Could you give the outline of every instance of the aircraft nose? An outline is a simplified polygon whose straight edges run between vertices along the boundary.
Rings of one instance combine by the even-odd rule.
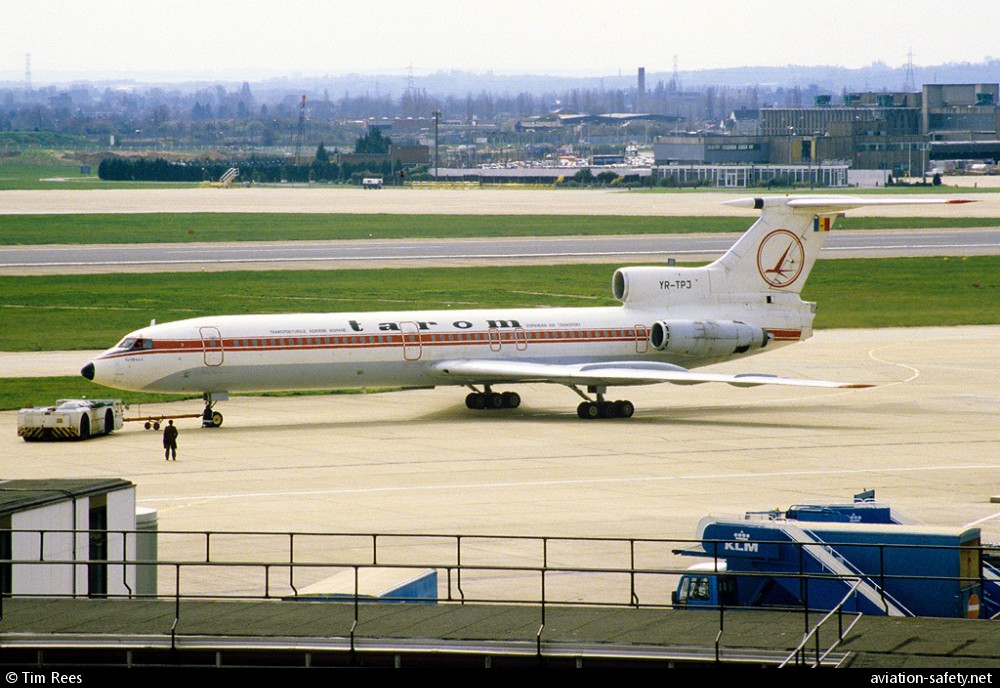
[[[84,366],[81,371],[81,375],[85,378],[89,380],[93,381],[95,376],[95,365],[91,362]]]

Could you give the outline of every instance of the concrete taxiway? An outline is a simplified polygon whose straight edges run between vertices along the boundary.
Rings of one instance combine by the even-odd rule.
[[[737,234],[704,234],[568,237],[504,237],[465,239],[392,239],[280,242],[229,242],[186,244],[159,244],[12,246],[0,247],[0,275],[10,275],[182,271],[267,270],[290,269],[373,269],[389,267],[541,265],[564,263],[664,263],[670,258],[680,261],[709,261],[718,258],[736,242]],[[820,259],[867,257],[993,255],[1000,253],[1000,227],[992,228],[833,232],[820,254]]]
[[[575,415],[577,396],[557,385],[522,385],[523,406],[514,411],[472,412],[464,407],[461,387],[390,393],[284,397],[237,397],[216,407],[226,415],[221,429],[200,429],[196,420],[181,420],[178,462],[164,462],[159,434],[131,423],[113,436],[72,443],[26,443],[16,437],[16,413],[0,413],[0,446],[5,478],[120,477],[136,482],[139,505],[157,509],[163,530],[256,530],[693,538],[698,519],[710,512],[734,512],[845,499],[865,488],[930,526],[979,525],[985,541],[1000,542],[1000,507],[989,500],[1000,491],[1000,326],[822,331],[806,342],[715,369],[876,383],[867,390],[738,389],[723,385],[663,386],[611,390],[609,398],[630,398],[639,410],[630,420],[582,421]],[[6,357],[5,366],[29,365],[39,374],[72,374],[87,355],[46,355],[58,368],[47,369],[40,359]],[[131,409],[132,414],[199,412],[199,400]],[[129,396],[96,387],[94,396]],[[160,550],[163,558],[186,554]]]
[[[339,213],[532,215],[703,216],[728,216],[755,217],[755,212],[723,204],[728,200],[753,196],[781,195],[746,189],[731,191],[686,191],[663,193],[636,192],[605,189],[516,189],[462,188],[409,189],[389,188],[376,192],[353,187],[333,187],[316,185],[311,187],[270,187],[234,188],[67,190],[13,190],[0,192],[0,214],[157,213]],[[957,187],[949,197],[977,199],[977,203],[943,206],[910,206],[863,208],[851,211],[851,216],[906,217],[997,217],[997,203],[993,195],[968,193]],[[941,194],[907,194],[907,199],[941,198]],[[850,195],[853,189],[843,189],[843,195]]]

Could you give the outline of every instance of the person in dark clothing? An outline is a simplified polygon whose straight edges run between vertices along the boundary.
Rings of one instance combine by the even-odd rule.
[[[168,420],[168,425],[164,428],[163,437],[163,444],[165,451],[165,460],[171,460],[171,454],[173,460],[176,461],[178,430],[174,425],[172,420]]]

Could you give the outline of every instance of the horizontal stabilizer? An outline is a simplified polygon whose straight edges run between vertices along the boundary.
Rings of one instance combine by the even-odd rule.
[[[959,204],[975,202],[971,199],[923,198],[918,199],[898,198],[866,198],[851,196],[829,196],[763,197],[748,197],[723,202],[727,205],[760,210],[779,207],[805,210],[815,214],[836,213],[867,206],[937,205],[942,204]]]

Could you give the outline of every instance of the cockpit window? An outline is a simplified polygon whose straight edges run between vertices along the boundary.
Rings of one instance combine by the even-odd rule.
[[[131,337],[127,337],[118,344],[117,348],[123,350],[132,350],[153,349],[153,342],[151,339]]]

